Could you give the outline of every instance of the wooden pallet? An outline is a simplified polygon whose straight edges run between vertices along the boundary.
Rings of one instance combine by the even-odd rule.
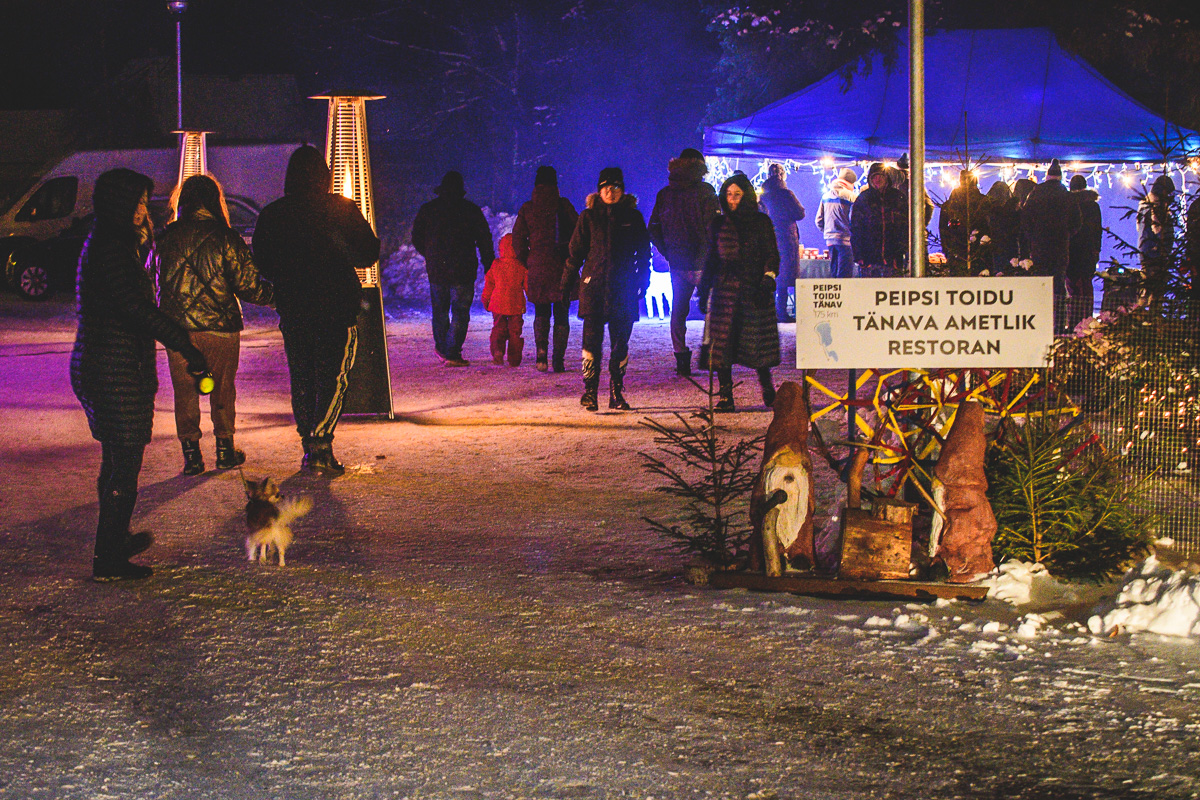
[[[980,601],[986,597],[989,587],[977,585],[967,585],[909,580],[857,580],[799,574],[789,574],[778,577],[770,577],[760,573],[716,571],[709,576],[708,585],[717,589],[742,588],[758,591],[779,592],[807,595],[878,598],[903,598],[930,601],[941,598]]]

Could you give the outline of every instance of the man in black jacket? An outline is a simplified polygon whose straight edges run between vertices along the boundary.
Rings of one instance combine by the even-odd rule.
[[[669,184],[658,192],[648,225],[648,234],[653,244],[668,261],[672,287],[670,332],[676,363],[676,373],[681,376],[691,376],[691,352],[686,343],[686,323],[694,291],[699,282],[706,256],[708,225],[719,209],[715,189],[703,179],[708,170],[703,155],[693,148],[685,148],[679,157],[668,163]]]
[[[329,474],[343,474],[344,468],[333,455],[332,442],[357,345],[357,320],[363,291],[356,270],[368,268],[379,259],[380,241],[352,200],[330,193],[331,176],[322,154],[312,146],[304,146],[291,155],[285,179],[284,197],[268,205],[259,216],[253,238],[253,255],[262,275],[273,283],[290,375],[293,413],[304,448],[303,467]]]
[[[446,173],[435,192],[438,197],[420,207],[413,225],[412,240],[414,247],[425,259],[430,284],[433,335],[437,354],[449,366],[466,366],[470,363],[462,357],[462,348],[468,330],[470,307],[474,299],[475,285],[480,259],[486,273],[495,258],[490,229],[480,207],[466,199],[463,176],[454,170]]]
[[[1082,175],[1073,175],[1069,184],[1071,195],[1078,201],[1081,217],[1081,228],[1070,238],[1068,266],[1066,275],[1067,291],[1069,296],[1068,313],[1062,332],[1069,333],[1084,319],[1092,314],[1094,302],[1093,281],[1101,252],[1103,235],[1102,211],[1098,203],[1099,194],[1088,188],[1087,179]]]

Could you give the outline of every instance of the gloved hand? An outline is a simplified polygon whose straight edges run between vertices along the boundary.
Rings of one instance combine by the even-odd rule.
[[[569,269],[563,273],[560,283],[560,291],[563,301],[568,302],[572,301],[572,291],[574,287],[576,277]]]
[[[775,278],[770,275],[764,275],[759,287],[758,305],[762,308],[774,307],[777,283]]]
[[[207,362],[202,352],[193,345],[188,344],[188,347],[180,352],[187,364],[187,372],[194,377],[198,377],[208,373],[209,369]]]
[[[697,297],[698,307],[702,314],[707,314],[710,294],[709,291],[703,289],[698,291]]]

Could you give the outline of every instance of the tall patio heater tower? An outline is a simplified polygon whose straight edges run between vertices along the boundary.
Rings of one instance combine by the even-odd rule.
[[[358,327],[358,348],[355,362],[348,376],[348,387],[343,403],[343,414],[394,417],[392,402],[389,365],[378,263],[358,271],[365,313],[360,316]],[[376,95],[330,94],[311,98],[329,100],[326,156],[332,175],[332,191],[354,201],[372,228],[376,228],[366,122],[365,102],[383,98]]]
[[[195,175],[207,173],[207,131],[198,131],[180,130],[174,132],[181,136],[180,143],[180,158],[177,184],[181,186],[186,179]]]

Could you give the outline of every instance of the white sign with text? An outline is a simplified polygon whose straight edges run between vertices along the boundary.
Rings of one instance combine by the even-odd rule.
[[[815,280],[796,280],[797,369],[865,368],[1043,367],[1053,340],[1053,289],[1051,277],[989,277],[981,278],[866,278]]]

